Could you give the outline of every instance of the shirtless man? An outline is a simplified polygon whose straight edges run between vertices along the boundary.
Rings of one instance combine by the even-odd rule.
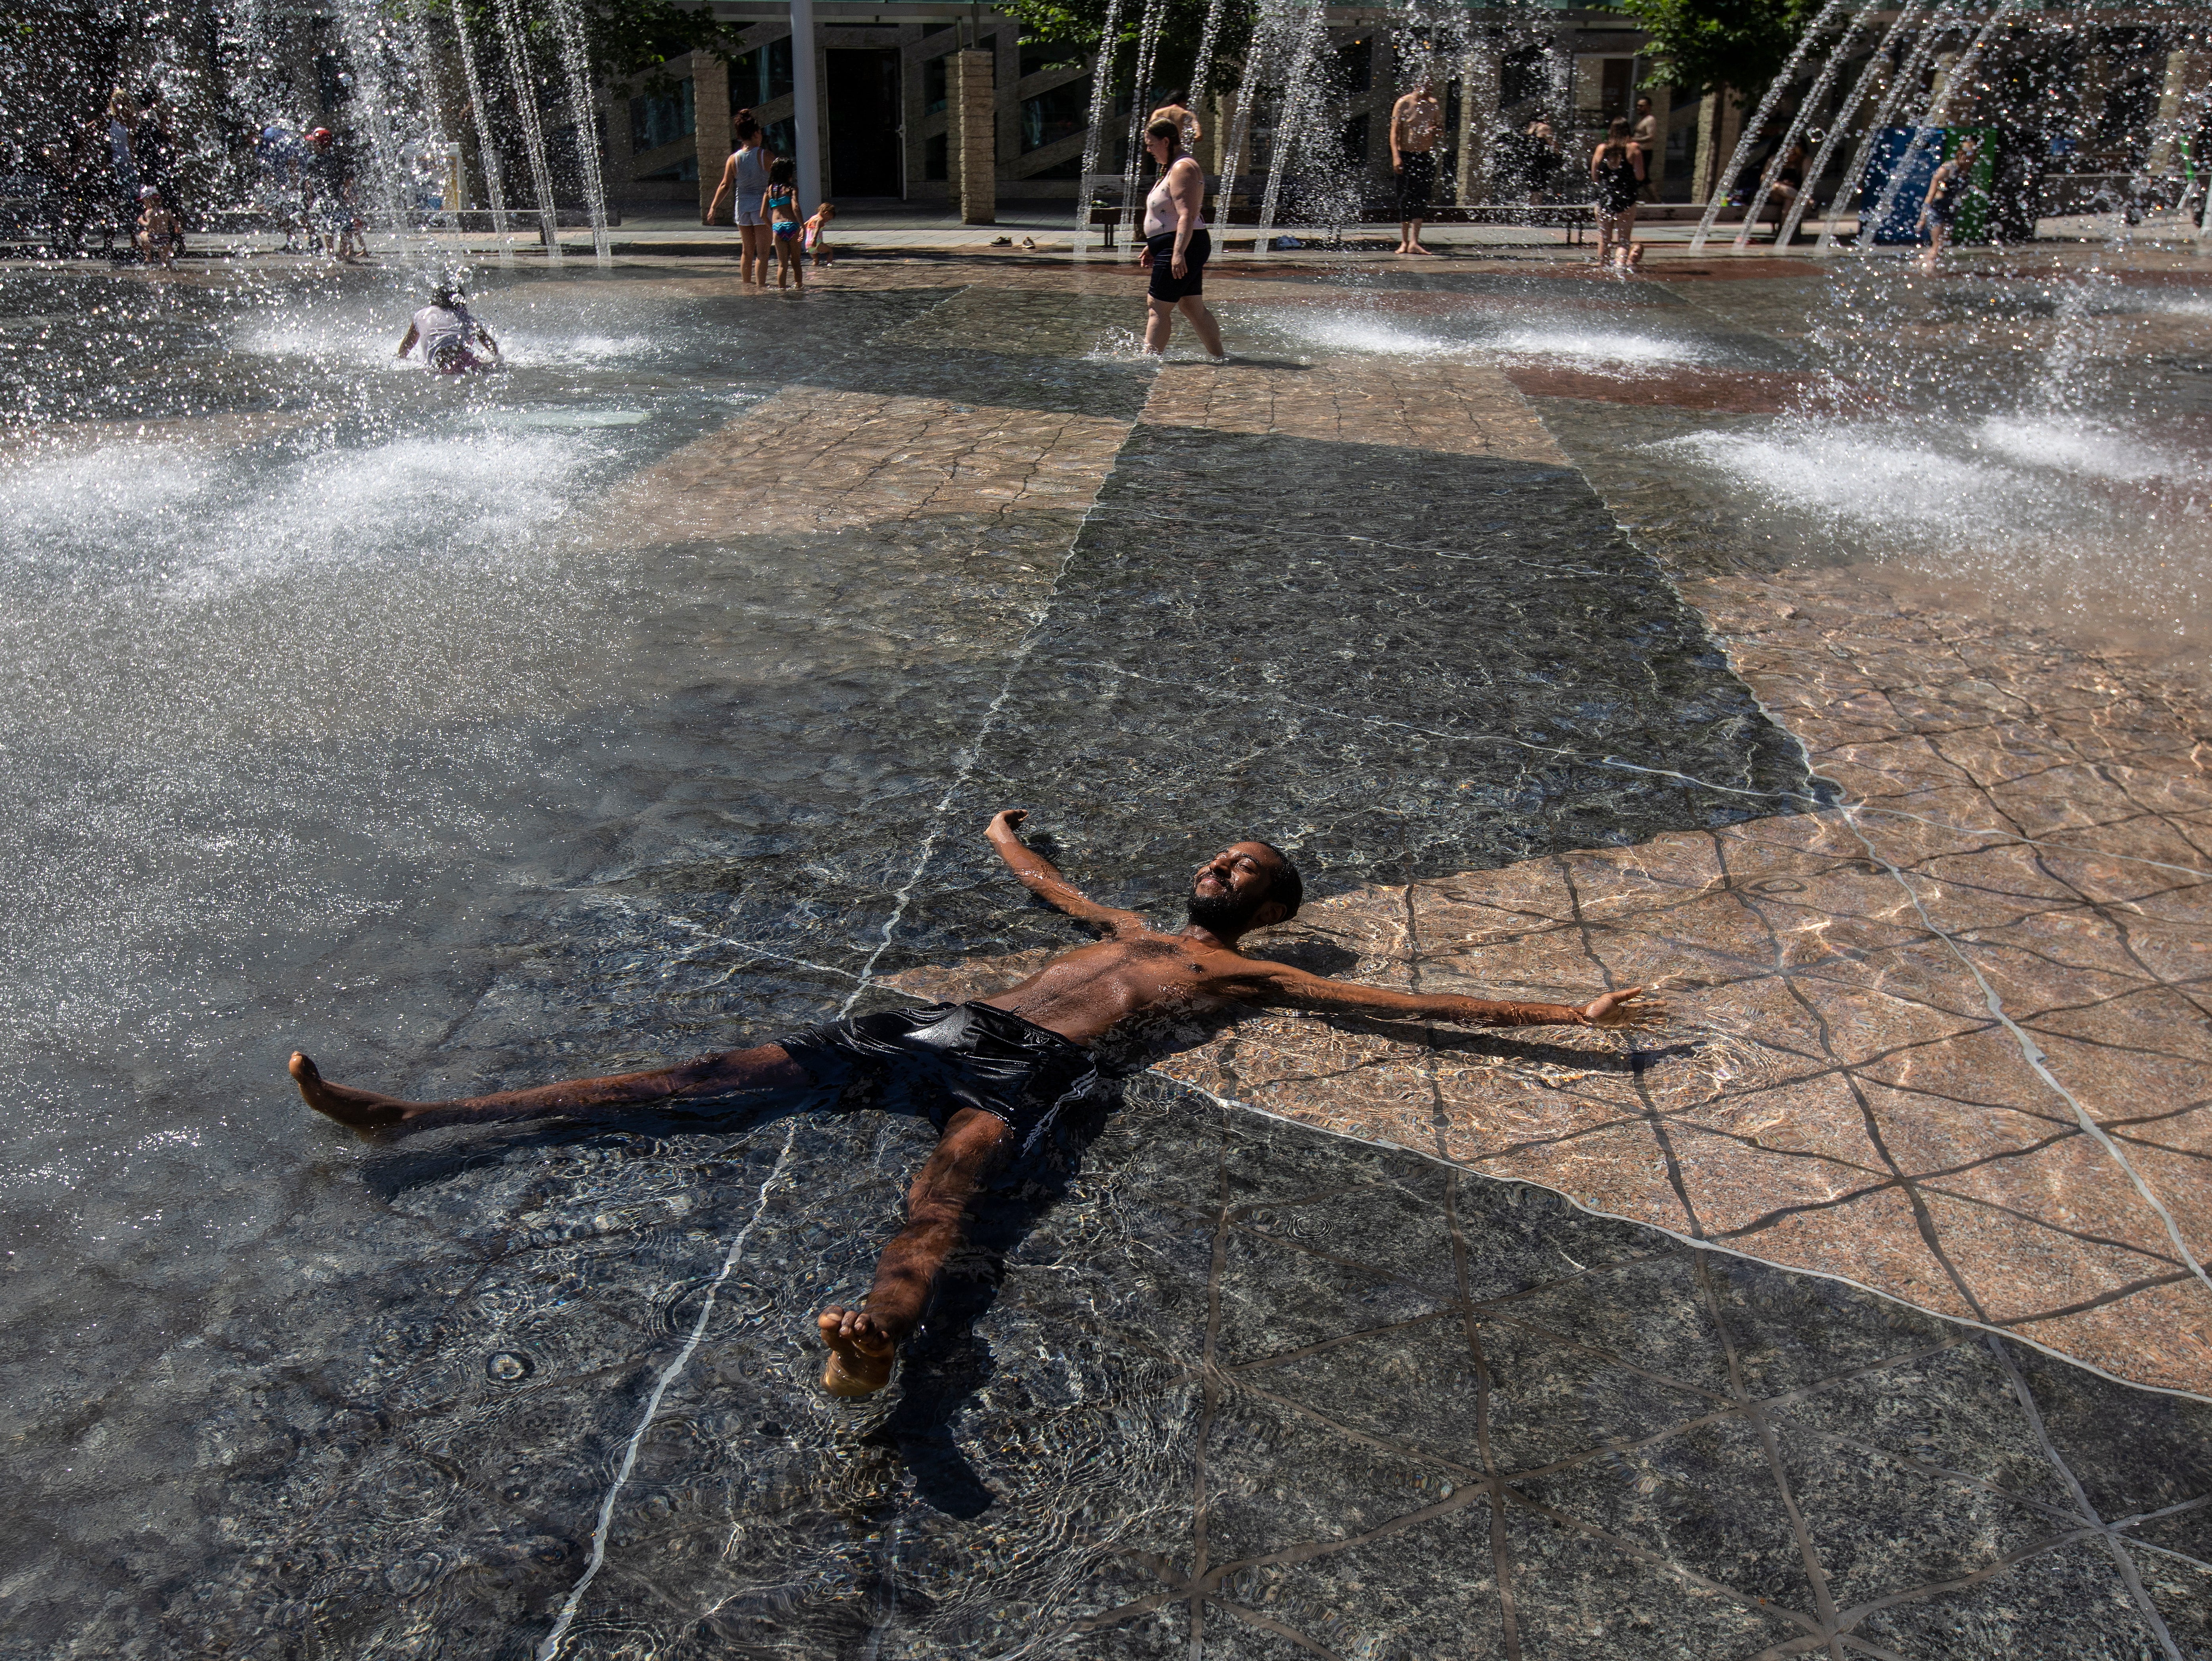
[[[1148,128],[1154,123],[1165,119],[1173,123],[1181,130],[1182,151],[1194,157],[1203,131],[1196,113],[1184,103],[1185,94],[1179,89],[1170,93],[1164,103],[1152,113],[1146,124]]]
[[[1397,179],[1401,240],[1396,253],[1425,255],[1432,252],[1419,243],[1420,228],[1432,200],[1436,179],[1436,160],[1433,151],[1443,131],[1443,111],[1435,94],[1433,75],[1424,71],[1413,91],[1398,99],[1393,108],[1390,124],[1391,162]]]
[[[996,1165],[1042,1135],[1058,1106],[1097,1076],[1091,1046],[1119,1022],[1148,1010],[1245,1002],[1480,1025],[1618,1023],[1639,987],[1607,994],[1580,1007],[1411,994],[1328,979],[1239,952],[1243,934],[1289,919],[1302,901],[1302,880],[1282,852],[1260,840],[1234,843],[1198,868],[1189,889],[1187,926],[1170,934],[1133,913],[1091,901],[1016,834],[1027,812],[1011,808],[994,816],[985,835],[1018,879],[1039,897],[1104,937],[1060,955],[1022,983],[981,1001],[881,1013],[826,1025],[777,1043],[713,1055],[667,1069],[556,1084],[459,1100],[419,1104],[324,1081],[307,1055],[294,1053],[289,1068],[308,1104],[362,1132],[401,1125],[698,1102],[756,1092],[830,1089],[848,1102],[893,1069],[927,1087],[940,1140],[908,1191],[906,1224],[884,1249],[863,1307],[824,1309],[817,1323],[830,1354],[822,1382],[836,1396],[867,1396],[888,1383],[897,1348],[919,1322],[938,1271],[963,1238],[968,1203]]]

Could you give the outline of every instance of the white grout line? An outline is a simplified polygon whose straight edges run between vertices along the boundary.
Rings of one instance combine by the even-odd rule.
[[[1098,510],[1097,499],[1117,469],[1127,434],[1093,491],[1092,501],[1078,521],[1036,616],[1017,646],[1008,663],[1000,688],[988,709],[971,742],[962,751],[955,775],[932,810],[933,824],[905,880],[894,892],[894,907],[884,926],[881,938],[863,964],[855,986],[839,1009],[839,1018],[847,1017],[873,983],[875,967],[889,946],[943,834],[945,817],[954,800],[974,775],[984,748],[1013,691],[1015,679],[1034,651],[1042,633],[1052,618],[1062,583],[1076,556],[1082,535]]]
[[[2212,1394],[2148,1384],[2122,1377],[2021,1332],[1917,1304],[1893,1291],[1868,1284],[1838,1272],[1775,1261],[1724,1240],[1687,1235],[1648,1218],[1603,1210],[1563,1189],[1530,1177],[1484,1170],[1413,1147],[1335,1129],[1236,1098],[1223,1095],[1154,1068],[1146,1071],[1175,1088],[1189,1090],[1223,1108],[1284,1123],[1294,1128],[1399,1155],[1407,1155],[1491,1182],[1517,1184],[1554,1196],[1583,1214],[1649,1231],[1693,1249],[1713,1251],[1790,1275],[1807,1276],[1844,1286],[1887,1303],[1918,1311],[1948,1324],[1998,1335],[2115,1384],[2146,1393],[2212,1404]]]
[[[2050,1439],[2045,1423],[2032,1393],[2008,1353],[1992,1337],[1984,1343],[2003,1368],[2044,1455],[2062,1478],[2076,1506],[2081,1520],[2094,1526],[2106,1548],[2117,1561],[2122,1578],[2136,1606],[2154,1633],[2168,1661],[2185,1661],[2158,1609],[2142,1584],[2137,1568],[2111,1524],[2106,1524],[2091,1504],[2081,1485]]]
[[[759,1187],[753,1213],[735,1237],[715,1277],[709,1285],[688,1340],[658,1378],[627,1446],[617,1473],[600,1505],[587,1565],[569,1593],[550,1631],[535,1652],[535,1661],[553,1661],[586,1594],[603,1565],[611,1519],[617,1500],[633,1471],[641,1443],[653,1424],[664,1396],[701,1346],[720,1291],[739,1263],[749,1237],[763,1214],[769,1193],[787,1166],[794,1143],[799,1121],[793,1118],[773,1168]]]
[[[1850,807],[1845,806],[1840,816],[1869,855],[1900,885],[1929,932],[1940,940],[1978,985],[1990,1013],[2012,1037],[2030,1069],[2070,1108],[2081,1129],[2103,1148],[2160,1219],[2182,1260],[2209,1292],[2212,1292],[2212,1279],[2184,1239],[2174,1218],[2111,1137],[2050,1069],[2044,1051],[2004,1009],[2000,995],[1951,934],[1933,922],[1909,877],[1881,852],[1871,837],[1859,825]]]
[[[1727,785],[1671,769],[1648,766],[1604,755],[1495,733],[1461,732],[1345,711],[1292,698],[1271,697],[1267,701],[1358,724],[1392,728],[1450,742],[1498,744],[1598,766],[1680,781],[1711,792],[1761,800],[1805,802],[1808,812],[1835,812],[1845,805],[1803,791],[1760,789]],[[2203,879],[2212,879],[2212,870],[2114,853],[2027,836],[2008,830],[1963,825],[1862,801],[1848,805],[1853,811],[1909,819],[1964,835],[1997,839],[2095,859],[2147,866]],[[1259,703],[1257,695],[1227,691],[1218,686],[1144,674],[1115,664],[1091,660],[1083,666],[1133,680],[1237,702]],[[1772,725],[1798,749],[1809,777],[1821,778],[1796,736],[1753,694],[1753,701]]]

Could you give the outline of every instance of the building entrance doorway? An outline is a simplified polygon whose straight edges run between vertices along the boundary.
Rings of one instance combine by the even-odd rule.
[[[833,198],[904,197],[900,113],[900,55],[896,50],[836,49],[825,53],[830,176],[826,187]]]

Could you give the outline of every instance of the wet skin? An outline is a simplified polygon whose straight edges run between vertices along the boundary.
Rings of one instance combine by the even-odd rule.
[[[1060,955],[1021,984],[982,1000],[1087,1047],[1122,1020],[1151,1010],[1248,1003],[1480,1025],[1617,1024],[1641,988],[1609,993],[1583,1006],[1492,1001],[1449,995],[1425,995],[1335,980],[1241,953],[1243,934],[1284,920],[1288,909],[1267,896],[1281,864],[1265,843],[1236,843],[1216,855],[1194,874],[1190,898],[1208,921],[1165,933],[1137,914],[1093,903],[1018,837],[1025,809],[995,814],[985,835],[1018,879],[1053,906],[1102,933],[1102,940]],[[897,1347],[918,1322],[939,1270],[963,1238],[968,1204],[1013,1141],[1005,1122],[973,1108],[951,1114],[935,1149],[908,1192],[907,1223],[886,1246],[862,1308],[827,1308],[817,1318],[830,1354],[823,1384],[833,1395],[866,1396],[888,1383]],[[629,1107],[810,1086],[812,1078],[777,1043],[706,1056],[672,1068],[561,1083],[452,1101],[416,1103],[325,1081],[306,1054],[295,1052],[289,1070],[310,1106],[362,1132],[471,1119]]]

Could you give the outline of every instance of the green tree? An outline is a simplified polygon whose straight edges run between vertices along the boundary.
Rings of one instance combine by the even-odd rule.
[[[1000,0],[997,9],[1016,18],[1024,40],[1065,48],[1070,62],[1100,49],[1108,0]],[[1165,0],[1153,77],[1158,88],[1189,84],[1204,34],[1208,0]],[[1223,88],[1224,66],[1239,61],[1249,35],[1251,0],[1224,0],[1214,56],[1216,67],[1208,82],[1217,93]],[[1115,46],[1117,72],[1125,77],[1132,73],[1144,0],[1124,0]]]
[[[731,53],[737,32],[750,21],[726,23],[716,18],[709,7],[672,3],[671,0],[575,0],[595,82],[620,81],[656,70],[665,60],[696,50]],[[558,74],[559,39],[551,15],[541,0],[520,0],[520,22],[535,70],[544,76]],[[465,7],[468,21],[480,40],[495,40],[497,23],[493,0],[433,0],[434,15]],[[673,78],[660,77],[648,89],[666,92]]]
[[[1808,24],[1820,9],[1819,0],[1620,0],[1620,9],[1638,21],[1651,35],[1652,82],[1706,94],[1726,85],[1742,100],[1754,100],[1782,69]]]

